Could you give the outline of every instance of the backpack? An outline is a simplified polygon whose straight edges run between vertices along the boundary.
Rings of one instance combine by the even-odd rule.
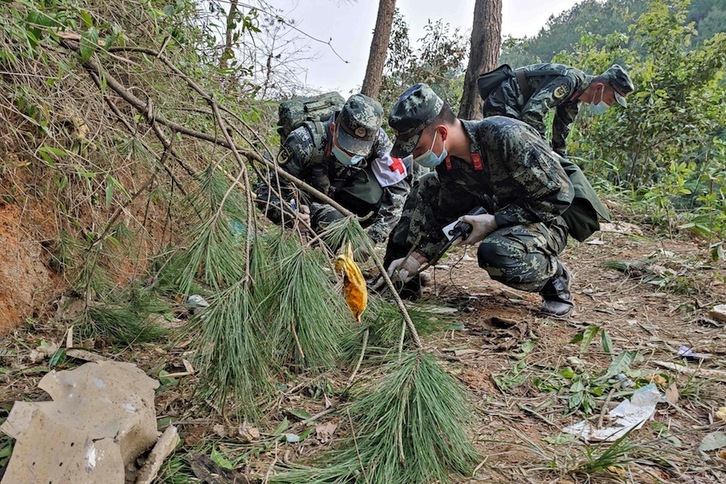
[[[502,82],[508,78],[513,77],[513,72],[511,68],[508,64],[503,64],[492,71],[479,75],[477,82],[478,91],[482,99],[486,100],[493,91],[502,84]]]
[[[344,98],[338,92],[328,92],[317,96],[301,97],[296,97],[280,103],[278,113],[278,127],[277,131],[280,136],[280,141],[284,142],[289,133],[300,126],[306,124],[313,124],[325,121],[335,112],[341,110],[345,102]],[[314,131],[308,126],[314,136],[319,129]]]

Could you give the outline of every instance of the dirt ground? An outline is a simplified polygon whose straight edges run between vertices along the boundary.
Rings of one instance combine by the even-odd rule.
[[[726,422],[715,417],[719,407],[726,406],[726,339],[724,323],[709,316],[709,309],[726,302],[726,263],[710,261],[708,244],[643,235],[636,226],[600,232],[587,243],[570,245],[562,258],[573,274],[572,288],[577,306],[572,316],[564,321],[545,318],[538,314],[539,296],[515,291],[491,280],[477,265],[475,258],[459,249],[440,263],[419,304],[450,308],[451,329],[424,336],[426,349],[437,356],[444,367],[467,387],[476,408],[473,440],[483,459],[473,476],[456,482],[495,482],[568,483],[581,482],[706,483],[726,481],[726,456],[722,450],[700,452],[699,447],[708,434],[726,431]],[[327,449],[349,430],[344,415],[324,411],[335,399],[332,393],[310,391],[322,382],[307,380],[281,394],[278,412],[269,414],[267,423],[258,427],[232,427],[230,422],[209,418],[209,411],[192,404],[194,376],[163,380],[156,403],[160,427],[172,422],[178,425],[184,444],[176,456],[199,477],[204,466],[221,476],[219,481],[262,482],[274,463],[299,460]],[[66,329],[50,320],[17,329],[0,346],[0,422],[6,417],[13,401],[46,399],[35,386],[49,366],[42,356],[33,361],[28,356],[40,341],[61,343]],[[652,380],[664,396],[653,419],[627,437],[628,451],[606,462],[608,444],[588,444],[562,433],[562,429],[585,418],[608,425],[607,411],[631,395],[625,382],[645,383]],[[185,341],[170,347],[155,345],[139,349],[100,347],[95,350],[115,359],[134,362],[156,378],[161,370],[184,373]],[[302,430],[289,408],[303,408],[310,414],[322,412],[306,441],[293,445],[272,437],[285,417],[294,431]],[[611,382],[595,385],[594,381],[607,370],[614,358],[626,352],[639,355],[623,372],[623,385],[614,387]],[[574,374],[589,386],[591,408],[586,412],[572,401]],[[686,360],[676,354],[681,345],[711,356],[703,360]],[[572,340],[594,325],[601,329],[588,346]],[[230,462],[245,453],[242,470],[232,473],[219,467],[220,462]],[[334,386],[345,386],[346,374],[327,380]],[[603,330],[611,341],[612,355],[603,350]],[[165,469],[165,482],[171,482],[174,471],[172,464]],[[212,450],[212,459],[194,454],[200,449]],[[663,363],[679,363],[679,371],[662,367]],[[0,436],[0,456],[10,440]],[[189,482],[177,474],[173,482]],[[67,362],[60,369],[74,366]]]
[[[724,482],[726,459],[711,452],[705,460],[698,449],[705,435],[726,428],[726,421],[716,421],[715,412],[726,403],[726,336],[723,323],[709,318],[709,309],[726,301],[723,265],[707,265],[708,246],[689,242],[664,240],[632,234],[601,232],[599,238],[567,248],[562,259],[572,272],[576,311],[565,321],[542,318],[536,311],[540,303],[539,296],[513,291],[489,279],[477,268],[475,259],[464,254],[460,269],[437,271],[437,279],[444,279],[432,292],[449,305],[460,308],[464,329],[431,343],[449,364],[451,370],[475,395],[480,417],[477,439],[486,461],[473,480],[489,482],[571,482],[566,473],[586,461],[586,446],[577,440],[554,445],[562,429],[583,419],[583,413],[568,411],[567,392],[542,392],[540,381],[555,380],[559,370],[569,367],[579,373],[602,375],[612,359],[602,351],[599,333],[585,351],[570,341],[587,327],[596,325],[611,337],[614,355],[636,350],[644,359],[631,367],[633,379],[652,380],[673,403],[659,403],[653,422],[630,434],[629,439],[641,446],[637,460],[610,474],[597,473],[591,482],[606,482],[608,478],[639,482]],[[685,362],[686,374],[661,367],[657,362],[685,363],[677,354],[681,345],[712,355],[708,360]],[[606,267],[608,260],[634,263],[628,273]],[[607,396],[596,398],[596,407],[589,419],[598,422]],[[705,376],[699,369],[720,369],[719,379]],[[614,393],[605,408],[609,409],[624,398]],[[591,445],[594,454],[602,453],[606,446]]]

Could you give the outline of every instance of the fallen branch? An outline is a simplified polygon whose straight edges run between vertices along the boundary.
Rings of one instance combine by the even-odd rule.
[[[694,368],[670,362],[658,361],[653,360],[652,363],[658,366],[679,372],[691,376],[695,376],[717,380],[726,382],[726,371],[700,368]]]

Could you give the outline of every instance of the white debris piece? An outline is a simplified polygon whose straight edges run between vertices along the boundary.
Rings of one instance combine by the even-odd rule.
[[[85,364],[73,370],[47,373],[37,386],[51,395],[52,401],[34,402],[16,402],[9,416],[0,429],[17,441],[2,483],[58,482],[124,484],[126,476],[126,468],[133,469],[135,459],[155,443],[158,435],[154,405],[154,390],[160,385],[133,364],[109,361],[100,361]]]
[[[589,422],[584,420],[563,429],[563,432],[573,434],[587,441],[614,441],[621,437],[630,430],[642,427],[646,421],[650,420],[654,415],[657,403],[666,401],[653,382],[636,390],[633,394],[630,401],[626,400],[622,402],[608,413],[611,425],[604,428],[597,428]]]

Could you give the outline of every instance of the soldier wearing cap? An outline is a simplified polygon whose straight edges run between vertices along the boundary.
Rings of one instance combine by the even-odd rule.
[[[403,161],[390,155],[392,144],[385,132],[381,128],[384,110],[377,101],[362,94],[355,94],[348,99],[341,110],[336,112],[325,122],[307,123],[290,132],[282,145],[280,160],[281,168],[316,188],[359,216],[369,216],[363,223],[371,240],[376,244],[385,241],[391,229],[398,221],[406,197],[410,190],[408,171]],[[330,223],[343,217],[341,213],[331,206],[301,193],[302,205],[297,208],[301,216],[309,221],[315,232],[325,229]],[[264,203],[269,218],[280,223],[279,203],[266,184],[258,193],[258,202]],[[279,180],[286,198],[291,196],[290,185],[283,180]],[[270,184],[276,187],[277,179]]]
[[[532,127],[518,120],[499,116],[473,121],[460,120],[427,84],[418,84],[406,90],[393,107],[388,123],[396,133],[393,156],[413,156],[413,161],[436,170],[421,177],[406,201],[401,219],[389,237],[384,264],[391,276],[404,284],[401,295],[415,297],[420,294],[420,281],[415,277],[422,265],[436,257],[447,240],[442,228],[459,217],[474,227],[464,244],[478,244],[478,262],[491,278],[516,289],[540,293],[543,299],[541,312],[554,317],[566,317],[574,307],[570,289],[570,274],[557,256],[566,248],[569,227],[561,215],[570,207],[575,195],[575,187],[561,164],[562,158],[554,152]],[[477,206],[484,206],[488,213],[480,215],[465,215]]]
[[[576,68],[560,64],[543,63],[521,67],[504,76],[502,82],[489,93],[481,92],[483,100],[482,111],[484,117],[500,115],[519,119],[534,127],[544,139],[546,130],[543,118],[549,110],[555,109],[552,131],[552,147],[559,155],[566,156],[566,139],[582,102],[588,104],[590,114],[601,115],[611,106],[617,103],[624,107],[628,105],[624,97],[634,90],[632,81],[626,71],[620,66],[615,64],[600,75],[595,76],[589,75]]]

